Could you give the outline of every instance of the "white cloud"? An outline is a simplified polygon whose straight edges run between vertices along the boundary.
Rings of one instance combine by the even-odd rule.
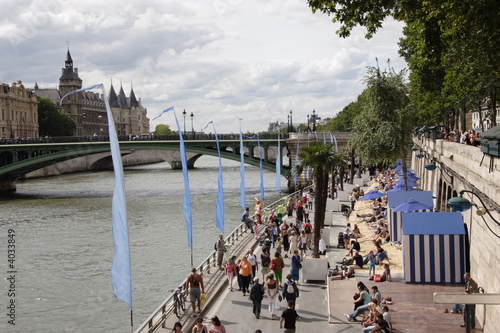
[[[65,0],[44,0],[22,1],[5,0],[0,3],[0,11],[9,13],[7,20],[0,22],[0,42],[5,66],[0,71],[0,81],[9,83],[20,79],[28,86],[37,82],[42,86],[57,86],[66,51],[66,41],[69,41],[74,62],[85,85],[103,82],[108,86],[112,78],[116,90],[121,82],[127,94],[131,84],[152,118],[165,108],[174,105],[176,109],[194,113],[195,130],[204,127],[209,120],[215,121],[218,132],[238,132],[236,114],[243,118],[243,130],[256,131],[265,130],[270,121],[286,121],[289,110],[293,110],[295,122],[306,121],[306,115],[315,109],[321,117],[331,117],[356,98],[363,88],[362,80],[368,65],[374,65],[377,57],[383,67],[387,58],[391,58],[393,66],[398,70],[406,66],[397,54],[397,42],[401,34],[401,23],[390,21],[371,41],[363,39],[364,29],[356,29],[350,38],[342,39],[334,34],[338,27],[327,15],[313,14],[304,1],[277,0],[273,1],[214,0],[172,1],[146,0],[137,1],[95,0],[80,2]],[[173,125],[174,121],[166,116],[153,123],[152,128],[160,122]]]

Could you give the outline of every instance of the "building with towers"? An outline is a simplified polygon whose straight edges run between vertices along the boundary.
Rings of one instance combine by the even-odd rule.
[[[72,94],[64,99],[62,105],[60,105],[60,100],[65,94],[83,87],[82,82],[78,74],[78,68],[75,68],[73,62],[69,49],[66,55],[65,63],[59,82],[59,89],[40,89],[36,83],[34,93],[38,96],[50,99],[56,106],[60,108],[72,118],[76,126],[74,136],[95,136],[108,135],[108,126],[107,115],[104,98],[101,94],[90,92],[83,92]],[[141,134],[149,134],[150,130],[147,114],[147,109],[142,106],[140,98],[137,99],[132,87],[129,96],[127,97],[122,86],[117,96],[116,92],[111,82],[108,99],[118,135],[123,136],[133,136]]]

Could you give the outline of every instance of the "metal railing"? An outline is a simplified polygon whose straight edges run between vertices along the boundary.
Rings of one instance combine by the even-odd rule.
[[[173,313],[174,305],[174,293],[172,293],[140,326],[134,333],[153,333],[161,327],[165,328],[164,325],[166,319]],[[201,275],[210,274],[210,269],[217,266],[217,251],[213,250],[210,254],[197,268],[197,272]],[[232,231],[225,239],[226,244],[233,244],[246,233],[247,227],[245,223],[242,223]],[[270,211],[276,209],[279,205],[283,203],[286,205],[290,197],[294,197],[303,190],[299,190],[281,198],[266,206],[262,211]],[[187,283],[185,278],[179,286],[182,287]],[[257,240],[255,240],[252,247],[257,244]],[[251,217],[255,220],[256,214]],[[306,189],[311,187],[313,185],[306,187]],[[247,235],[250,237],[251,234]]]

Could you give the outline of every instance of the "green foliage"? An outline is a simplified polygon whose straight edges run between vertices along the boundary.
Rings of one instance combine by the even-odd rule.
[[[334,145],[330,144],[325,145],[321,143],[315,143],[309,146],[305,146],[300,149],[299,156],[299,163],[297,166],[297,173],[300,174],[309,166],[312,170],[316,183],[315,197],[314,204],[315,205],[314,209],[315,213],[314,218],[313,254],[313,258],[319,258],[319,241],[321,236],[320,232],[324,225],[327,196],[328,196],[328,173],[336,166],[342,164],[345,158],[342,154],[335,152]]]
[[[350,142],[365,166],[375,166],[381,164],[390,164],[400,158],[405,158],[409,148],[408,143],[411,139],[414,120],[414,110],[409,98],[408,89],[405,83],[405,70],[397,73],[391,68],[381,71],[379,67],[369,67],[365,80],[367,87],[365,91],[366,97],[366,103],[361,114],[356,117],[353,125],[354,135]]]
[[[171,130],[169,125],[164,124],[160,124],[158,125],[157,125],[154,132],[152,132],[156,135],[168,135],[177,134],[176,132]]]
[[[479,0],[475,1],[451,0],[418,1],[410,0],[375,0],[357,1],[335,0],[307,0],[313,12],[320,11],[331,16],[333,22],[339,22],[342,26],[336,33],[342,37],[348,37],[354,27],[361,26],[367,29],[366,38],[371,38],[382,26],[383,21],[388,17],[405,22],[404,35],[399,44],[401,56],[407,61],[410,70],[409,85],[413,102],[417,112],[418,125],[426,125],[443,121],[451,109],[464,108],[468,105],[478,106],[487,100],[491,118],[496,120],[496,97],[500,81],[500,31],[499,27],[500,17],[500,2],[496,0]]]
[[[59,136],[72,136],[75,128],[75,124],[69,115],[58,109],[54,103],[47,98],[37,97],[39,104],[38,103],[39,126],[39,132],[42,137],[46,135],[54,137]]]

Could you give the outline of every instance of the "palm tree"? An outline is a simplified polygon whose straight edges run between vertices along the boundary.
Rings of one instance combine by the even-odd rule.
[[[330,144],[325,145],[320,143],[315,143],[308,147],[302,147],[299,153],[299,163],[297,166],[297,173],[300,175],[305,168],[310,167],[313,171],[316,185],[315,188],[313,242],[313,258],[319,258],[319,242],[321,235],[321,230],[324,226],[326,204],[328,193],[328,179],[329,171],[343,161],[343,155],[339,153],[335,152],[334,145]]]

